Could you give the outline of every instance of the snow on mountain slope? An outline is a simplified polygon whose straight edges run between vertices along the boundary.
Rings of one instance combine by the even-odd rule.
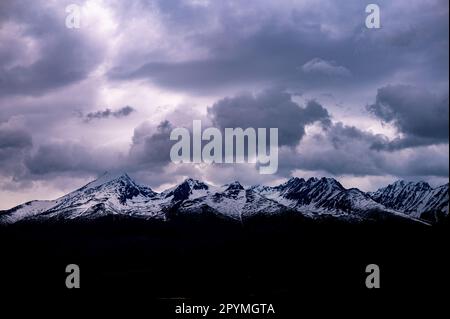
[[[244,188],[237,182],[215,189],[215,192],[209,193],[202,197],[191,198],[183,203],[180,207],[180,212],[185,214],[188,213],[193,213],[202,211],[201,207],[207,207],[212,209],[216,214],[220,214],[236,220],[241,220],[241,213],[246,201],[245,192]]]
[[[20,220],[26,219],[40,214],[40,213],[44,212],[52,207],[56,204],[56,201],[35,200],[20,205],[13,208],[9,210],[0,213],[0,223],[14,223]]]
[[[338,182],[331,178],[311,178],[307,180],[295,177],[285,183],[275,187],[257,186],[251,188],[260,194],[281,204],[304,213],[310,216],[314,216],[318,214],[329,214],[339,216],[352,214],[369,210],[387,210],[384,206],[376,202],[364,193],[356,189],[346,189]]]
[[[449,183],[433,189],[428,183],[422,182],[412,182],[398,181],[369,194],[376,201],[388,207],[405,213],[413,217],[420,218],[424,213],[437,212],[448,216],[449,188]]]
[[[160,206],[155,207],[151,201],[157,194],[147,187],[138,185],[126,174],[111,174],[107,173],[96,180],[64,196],[52,201],[36,201],[25,204],[4,212],[0,216],[0,221],[11,223],[25,219],[31,219],[37,217],[45,219],[57,218],[72,219],[83,217],[90,218],[94,218],[109,214],[129,214],[136,212],[154,217],[160,216]]]
[[[198,197],[184,202],[179,209],[182,214],[201,212],[206,207],[218,214],[239,221],[252,216],[260,214],[275,214],[284,210],[286,210],[286,207],[274,201],[262,196],[250,189],[247,190],[237,181],[230,184],[226,184],[219,188],[215,188],[215,192],[211,192],[203,197]]]
[[[215,188],[208,184],[189,178],[183,182],[179,185],[165,191],[161,193],[161,197],[169,199],[175,202],[198,198],[204,196],[205,196],[215,190]]]
[[[0,223],[13,223],[23,220],[61,219],[65,220],[80,219],[93,219],[108,215],[120,215],[151,219],[165,220],[182,215],[200,215],[205,212],[210,213],[241,222],[256,215],[274,215],[286,212],[293,212],[313,218],[327,215],[348,220],[358,220],[384,218],[391,216],[406,217],[406,213],[415,218],[421,216],[420,212],[424,212],[432,208],[448,212],[448,184],[432,190],[427,183],[408,184],[401,182],[389,186],[374,193],[367,194],[357,189],[346,189],[337,181],[331,178],[311,178],[307,180],[300,178],[292,178],[285,183],[274,187],[259,185],[245,189],[238,181],[218,187],[190,178],[176,186],[157,194],[146,186],[138,185],[126,174],[105,174],[94,181],[64,196],[52,201],[31,201],[0,213]]]

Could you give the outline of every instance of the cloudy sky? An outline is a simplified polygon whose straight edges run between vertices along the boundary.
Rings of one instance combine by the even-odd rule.
[[[449,73],[448,0],[364,1],[286,0],[153,0],[19,1],[0,1],[0,210],[33,199],[52,199],[81,186],[105,171],[126,171],[138,181],[159,190],[179,182],[188,176],[217,184],[238,180],[247,185],[259,183],[276,184],[291,176],[328,176],[338,178],[345,186],[371,190],[398,179],[425,180],[434,186],[448,182],[449,170]],[[200,119],[205,125],[219,127],[279,127],[279,172],[274,175],[261,175],[253,164],[217,165],[171,164],[169,134],[173,127],[191,127],[193,119]],[[365,25],[365,5],[376,2],[381,10],[381,29],[368,29]],[[76,3],[81,10],[80,28],[66,28],[66,6]]]

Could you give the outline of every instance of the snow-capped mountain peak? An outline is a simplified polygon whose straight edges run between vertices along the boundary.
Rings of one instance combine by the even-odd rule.
[[[235,181],[229,184],[225,184],[223,187],[227,190],[225,191],[238,190],[244,190],[244,188],[240,183],[239,181]]]
[[[162,193],[162,196],[166,198],[170,198],[171,200],[176,202],[185,200],[199,197],[204,196],[209,193],[210,186],[200,181],[191,178],[187,178],[180,184]]]
[[[413,182],[398,181],[373,193],[365,193],[356,188],[346,189],[334,178],[310,178],[306,180],[302,178],[294,177],[277,186],[256,185],[246,189],[237,181],[218,187],[188,177],[181,183],[161,193],[156,193],[149,187],[137,184],[127,173],[105,173],[97,179],[62,197],[51,201],[31,201],[0,213],[0,223],[12,223],[23,220],[44,219],[62,219],[97,218],[107,215],[122,215],[148,219],[153,218],[165,220],[180,214],[197,214],[206,212],[239,221],[261,214],[273,215],[288,211],[313,218],[325,215],[352,220],[362,220],[393,215],[402,217],[425,218],[429,220],[437,220],[437,216],[424,216],[430,212],[448,216],[448,184],[433,189],[426,182]]]
[[[408,182],[400,180],[369,194],[371,198],[387,207],[400,211],[417,218],[425,218],[429,220],[435,221],[445,215],[448,215],[449,189],[448,184],[433,189],[428,183],[422,181],[418,182]]]
[[[135,197],[148,198],[153,197],[156,193],[151,190],[151,188],[145,186],[141,186],[136,183],[125,173],[105,173],[97,179],[87,184],[81,188],[57,200],[60,204],[59,207],[68,206],[72,205],[74,201],[82,200],[84,198],[88,198],[91,200],[95,200],[102,201],[102,199],[112,200],[115,199],[122,205],[127,205],[128,201],[135,199]]]
[[[104,172],[101,176],[89,183],[84,186],[83,188],[94,188],[105,184],[123,181],[134,183],[134,181],[130,178],[128,174],[124,172],[115,173],[111,172]]]
[[[286,182],[278,186],[281,188],[286,189],[292,189],[299,186],[299,185],[303,185],[305,182],[305,180],[303,178],[293,177]]]
[[[136,207],[140,207],[153,198],[156,194],[150,187],[138,185],[125,173],[104,173],[100,177],[78,189],[55,200],[47,201],[35,201],[24,204],[11,209],[0,215],[0,221],[5,220],[10,222],[14,222],[23,219],[29,219],[37,216],[45,218],[56,218],[71,219],[83,217],[95,218],[104,214],[118,214],[122,212],[127,212]]]

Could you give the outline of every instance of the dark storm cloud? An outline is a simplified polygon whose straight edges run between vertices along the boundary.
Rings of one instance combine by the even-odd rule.
[[[261,8],[256,2],[251,4],[255,10],[255,15],[247,15],[240,18],[235,11],[241,4],[235,2],[233,6],[222,5],[214,3],[210,9],[189,10],[189,6],[183,6],[181,1],[172,1],[168,3],[164,2],[158,2],[159,6],[164,13],[178,18],[165,21],[173,29],[182,31],[182,27],[195,28],[198,23],[209,24],[209,14],[218,16],[216,20],[220,25],[216,32],[206,28],[194,31],[188,38],[191,45],[209,51],[208,57],[199,59],[195,57],[181,61],[166,61],[159,59],[155,61],[143,61],[139,67],[135,68],[121,65],[111,71],[110,76],[116,79],[125,79],[146,78],[162,86],[171,88],[205,92],[209,90],[244,83],[264,81],[271,83],[299,78],[299,73],[296,68],[314,57],[307,53],[309,45],[313,39],[305,33],[301,34],[293,28],[277,26],[276,17],[261,20],[258,15]],[[249,35],[245,35],[240,31],[248,25],[256,27],[256,31]]]
[[[423,148],[419,148],[417,152],[413,152],[405,156],[388,156],[383,165],[384,171],[389,174],[396,176],[402,176],[406,177],[413,176],[433,176],[447,178],[447,180],[449,175],[448,148],[440,151],[432,149]]]
[[[12,32],[16,32],[12,38],[21,39],[12,46],[1,46],[0,55],[7,58],[0,60],[0,95],[41,95],[50,90],[61,87],[82,80],[98,65],[102,58],[103,52],[94,41],[81,30],[66,28],[64,15],[59,14],[58,10],[63,13],[65,6],[62,2],[59,7],[46,6],[43,1],[4,1],[2,5],[0,23],[3,28],[11,28]],[[31,63],[16,58],[21,53],[31,49],[27,46],[31,43],[36,51],[30,53]]]
[[[125,106],[115,111],[114,111],[108,108],[102,111],[91,112],[85,115],[84,118],[85,121],[88,122],[95,119],[103,119],[107,118],[112,117],[118,118],[125,117],[136,111],[135,109],[130,106]]]
[[[305,134],[305,126],[319,121],[323,123],[329,123],[329,117],[328,111],[315,101],[309,101],[305,107],[301,107],[296,103],[292,101],[292,97],[289,93],[285,93],[278,90],[273,89],[264,91],[260,94],[254,95],[246,93],[233,97],[220,100],[208,108],[208,114],[212,121],[213,125],[221,129],[238,127],[243,129],[250,128],[278,128],[279,141],[279,145],[296,146]]]
[[[30,133],[20,128],[0,126],[0,174],[8,176],[18,176],[24,171],[23,162],[32,147],[32,138]]]
[[[298,151],[293,152],[287,149],[280,150],[280,167],[285,170],[284,174],[289,174],[291,170],[300,169],[314,171],[323,171],[333,175],[349,174],[358,175],[374,175],[383,174],[379,164],[381,157],[380,153],[369,149],[373,143],[383,139],[383,136],[374,135],[352,126],[348,126],[338,122],[324,128],[322,133],[311,136],[306,146],[305,143],[300,144]]]
[[[319,1],[317,5],[290,6],[280,1],[280,6],[271,8],[271,4],[254,1],[244,5],[240,2],[224,3],[211,2],[208,6],[194,9],[181,1],[166,1],[154,4],[161,12],[171,18],[164,21],[166,27],[181,33],[187,28],[192,31],[182,40],[189,42],[190,46],[207,52],[206,56],[199,58],[191,56],[173,61],[160,57],[153,57],[142,60],[139,66],[122,64],[111,70],[110,77],[118,80],[147,79],[158,85],[177,90],[205,93],[229,87],[240,87],[254,83],[265,85],[279,85],[304,88],[347,87],[352,88],[390,78],[399,71],[408,68],[417,82],[428,79],[445,81],[448,76],[448,49],[446,45],[448,36],[448,4],[444,1],[421,2],[410,6],[395,6],[389,1],[378,1],[382,11],[382,29],[370,30],[365,27],[365,3],[352,1],[344,2]],[[201,28],[199,24],[207,25],[213,22],[214,28]],[[251,6],[252,10],[244,10]]]
[[[365,144],[370,145],[371,149],[376,144],[382,143],[387,141],[387,137],[381,134],[373,134],[369,132],[359,129],[354,126],[345,125],[341,122],[337,122],[325,128],[326,137],[331,143],[333,147],[337,150],[347,146],[351,145],[352,141],[361,141]]]
[[[147,123],[143,123],[135,129],[129,154],[129,165],[137,167],[150,167],[153,169],[159,169],[170,162],[170,149],[173,143],[170,140],[170,133],[173,128],[170,122],[166,120],[162,122],[157,126],[156,131],[151,128]]]
[[[220,34],[212,36],[200,35],[191,41],[198,42],[199,47],[207,47],[212,56],[204,59],[192,59],[185,61],[149,61],[134,69],[129,69],[119,66],[111,70],[109,78],[117,80],[146,79],[160,86],[177,90],[183,90],[198,93],[206,93],[224,88],[250,85],[254,83],[270,86],[276,85],[291,86],[317,87],[318,85],[327,86],[348,83],[348,80],[343,81],[341,75],[334,73],[325,74],[318,72],[302,72],[301,67],[321,52],[324,60],[332,60],[333,56],[329,52],[346,51],[351,44],[349,40],[338,43],[328,43],[324,41],[322,45],[314,39],[314,35],[306,34],[300,34],[294,30],[279,30],[274,26],[267,26],[256,34],[246,39],[242,39],[237,34]],[[224,37],[233,37],[234,41],[225,41]],[[365,69],[366,65],[361,63],[361,67]]]
[[[447,177],[449,171],[448,156],[447,158],[448,149],[442,148],[438,149],[434,148],[419,147],[411,150],[386,152],[378,150],[374,145],[390,143],[386,136],[369,132],[338,122],[324,128],[323,132],[310,137],[307,146],[301,144],[296,152],[285,148],[280,151],[280,174],[288,176],[292,170],[298,169],[310,171],[321,171],[331,175],[380,176],[387,175],[404,176],[430,176]]]
[[[98,172],[105,169],[102,165],[100,158],[96,157],[90,149],[78,143],[52,143],[41,145],[36,153],[26,159],[26,165],[31,175],[43,175],[59,173],[77,173],[81,172],[85,173],[92,172]]]
[[[443,95],[439,95],[433,94],[422,88],[405,85],[391,85],[378,89],[375,103],[367,107],[368,110],[384,122],[393,124],[404,137],[398,138],[387,144],[381,144],[377,147],[381,149],[385,148],[390,150],[416,146],[443,143],[448,143],[449,133],[449,103],[448,92]]]
[[[32,141],[31,135],[27,132],[23,130],[18,129],[2,128],[0,126],[0,149],[13,148],[11,149],[31,147]]]

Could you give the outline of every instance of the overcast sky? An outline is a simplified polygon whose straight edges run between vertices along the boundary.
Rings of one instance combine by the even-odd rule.
[[[105,171],[126,171],[138,181],[159,190],[179,182],[189,176],[215,184],[239,180],[246,185],[259,183],[276,184],[292,176],[328,176],[338,178],[344,186],[372,190],[398,179],[428,181],[433,187],[448,182],[449,170],[449,82],[448,0],[410,1],[238,0],[232,1],[195,0],[79,1],[0,1],[0,210],[33,199],[53,199],[81,186]],[[191,127],[193,119],[199,119],[206,125],[219,127],[278,127],[280,138],[279,171],[274,175],[260,175],[254,164],[218,165],[172,164],[169,158],[171,128],[180,126]],[[381,29],[366,29],[365,6],[374,2],[381,8]],[[82,7],[81,28],[66,28],[66,6],[73,3]]]

